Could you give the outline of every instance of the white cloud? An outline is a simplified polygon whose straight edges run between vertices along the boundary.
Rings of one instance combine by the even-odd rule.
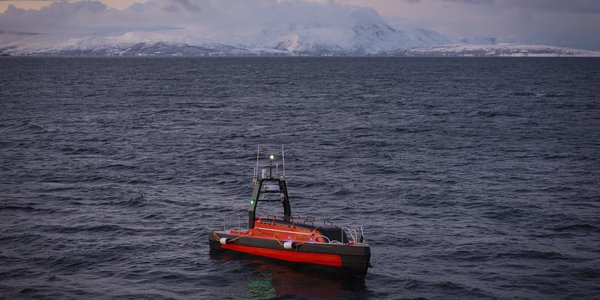
[[[332,2],[324,4],[302,1],[252,0],[220,0],[216,1],[204,0],[156,0],[143,3],[137,3],[124,10],[113,9],[98,1],[83,1],[75,2],[59,1],[38,10],[25,10],[10,6],[0,17],[0,27],[5,30],[18,31],[47,32],[57,32],[74,31],[78,32],[97,31],[104,32],[109,31],[154,30],[161,28],[167,28],[195,26],[218,27],[222,26],[233,27],[237,29],[252,27],[257,24],[268,24],[274,26],[284,23],[301,23],[312,22],[327,25],[348,21],[350,10],[348,6]]]
[[[554,45],[577,47],[592,49],[600,49],[600,1],[596,0],[427,0],[409,1],[387,0],[344,0],[344,2],[359,5],[368,5],[375,8],[395,24],[400,25],[418,26],[431,29],[447,35],[460,37],[481,36],[497,37],[506,41],[526,43],[544,43]]]
[[[72,2],[60,1],[39,10],[25,10],[11,7],[0,16],[0,28],[7,32],[27,32],[42,33],[37,36],[28,36],[21,44],[11,40],[12,45],[37,45],[36,49],[56,49],[64,45],[76,49],[97,49],[104,45],[167,42],[201,46],[206,45],[222,44],[252,48],[269,48],[292,51],[310,51],[324,47],[333,51],[357,51],[363,53],[371,53],[434,42],[439,36],[429,35],[427,41],[413,38],[409,33],[397,32],[390,28],[373,9],[356,7],[333,1],[322,3],[297,0],[201,0],[197,1],[179,0],[154,0],[135,4],[123,10],[111,8],[98,1]]]
[[[0,15],[0,31],[52,33],[109,36],[115,37],[130,32],[128,36],[155,38],[159,36],[180,41],[191,41],[198,39],[218,41],[239,41],[254,39],[260,36],[262,30],[285,30],[289,26],[309,26],[314,30],[321,28],[342,28],[354,21],[352,13],[356,6],[371,7],[376,9],[396,26],[420,27],[433,30],[449,36],[462,37],[488,36],[511,42],[538,43],[600,50],[600,1],[596,0],[371,0],[315,0],[311,1],[297,0],[152,0],[136,4],[123,10],[112,8],[98,1],[83,1],[75,2],[59,1],[39,10],[25,10],[11,7]],[[320,34],[333,34],[325,31]],[[330,36],[333,40],[339,36]]]

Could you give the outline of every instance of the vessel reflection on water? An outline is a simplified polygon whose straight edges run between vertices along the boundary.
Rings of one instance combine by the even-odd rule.
[[[335,299],[360,298],[367,297],[369,292],[365,284],[364,278],[355,276],[349,276],[333,270],[311,265],[301,265],[284,261],[267,259],[255,256],[228,251],[211,253],[211,259],[223,263],[242,260],[245,266],[253,269],[244,273],[251,273],[245,286],[239,286],[229,290],[234,298],[249,299],[268,299],[281,297],[287,300],[286,296],[291,296],[295,299]]]
[[[231,251],[302,264],[314,265],[337,270],[350,275],[364,277],[370,265],[370,246],[364,242],[364,235],[361,227],[355,230],[345,227],[338,227],[327,221],[319,223],[310,217],[303,218],[292,216],[285,175],[285,156],[283,146],[281,150],[282,170],[282,176],[278,178],[279,164],[275,163],[276,155],[270,152],[267,156],[269,164],[263,168],[259,178],[258,169],[260,154],[260,147],[257,153],[257,161],[253,181],[254,189],[248,212],[248,229],[244,231],[240,230],[209,231],[209,240],[211,252]],[[279,216],[269,215],[256,217],[256,211],[259,202],[280,202],[283,206],[283,215]]]

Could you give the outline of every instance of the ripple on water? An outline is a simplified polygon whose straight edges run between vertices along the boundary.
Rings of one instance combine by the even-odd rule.
[[[554,59],[334,58],[153,58],[9,58],[0,60],[0,97],[0,157],[0,297],[12,298],[306,299],[589,298],[599,294],[600,250],[598,208],[600,168],[597,152],[600,139],[599,61],[594,59]],[[286,145],[286,170],[294,214],[332,220],[343,225],[362,225],[373,252],[372,267],[363,282],[267,260],[209,255],[206,231],[226,223],[244,228],[257,144]]]

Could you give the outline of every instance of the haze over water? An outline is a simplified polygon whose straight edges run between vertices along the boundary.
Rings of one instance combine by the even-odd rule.
[[[288,58],[4,58],[0,60],[0,292],[1,298],[91,298],[260,299],[277,297],[294,299],[501,298],[593,298],[600,294],[600,70],[599,59]],[[286,146],[286,172],[293,214],[333,220],[338,225],[362,225],[372,250],[372,267],[363,283],[298,269],[291,265],[256,259],[209,255],[207,231],[222,224],[223,216],[230,227],[245,222],[257,143]]]

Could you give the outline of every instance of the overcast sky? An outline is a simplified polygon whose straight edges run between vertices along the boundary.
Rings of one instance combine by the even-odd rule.
[[[348,5],[370,7],[378,11],[394,28],[417,27],[433,30],[452,37],[497,37],[502,41],[519,43],[544,44],[596,50],[600,50],[600,0],[311,0],[306,11],[298,11],[297,13],[313,14],[318,12],[321,4],[323,9],[332,9]],[[211,18],[206,13],[206,6],[226,5],[232,14],[237,14],[240,21],[244,20],[249,21],[256,17],[277,20],[277,16],[265,16],[264,13],[282,13],[277,9],[268,10],[264,7],[275,7],[282,2],[305,2],[309,0],[161,0],[145,1],[123,0],[103,0],[96,4],[88,3],[83,4],[84,10],[71,5],[68,9],[48,9],[55,1],[0,1],[0,30],[11,31],[58,32],[109,28],[133,29],[172,26],[180,26],[184,23],[190,24],[201,18]],[[152,13],[152,9],[140,10],[139,7],[149,7],[158,3],[164,8],[166,4],[173,3],[173,10],[181,9],[181,16],[158,16]],[[139,5],[138,10],[128,9],[135,2],[145,2]],[[24,11],[18,9],[6,10],[10,5],[19,8],[32,10]],[[148,11],[146,17],[139,11]],[[258,5],[263,9],[252,9]],[[204,15],[199,14],[204,9]]]

